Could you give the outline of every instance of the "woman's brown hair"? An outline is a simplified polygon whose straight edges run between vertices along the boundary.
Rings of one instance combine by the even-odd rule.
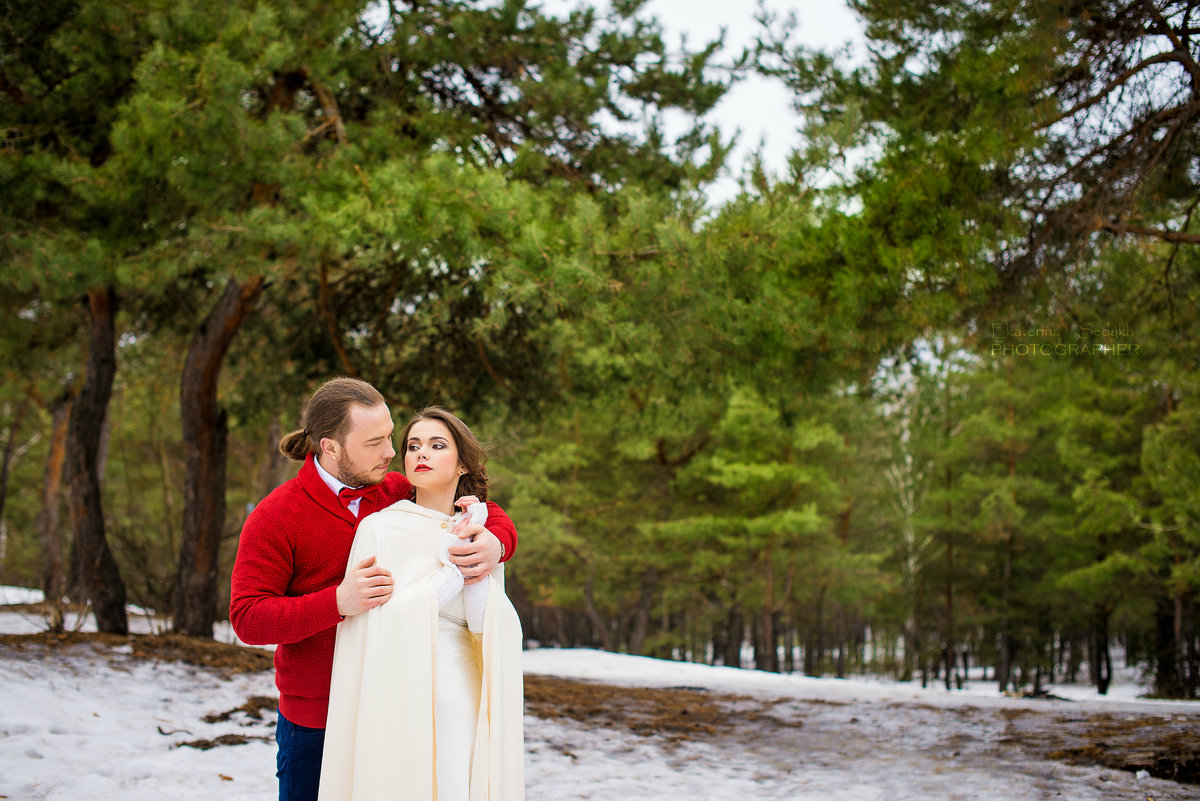
[[[485,466],[488,457],[486,452],[469,427],[456,416],[441,406],[430,406],[421,410],[408,421],[398,440],[400,449],[407,449],[408,437],[414,425],[421,420],[436,420],[442,422],[450,431],[455,443],[459,462],[466,472],[459,479],[455,495],[455,500],[465,495],[474,495],[481,501],[487,501],[489,480]]]
[[[284,435],[279,442],[279,453],[295,461],[303,461],[309,452],[318,453],[321,439],[330,438],[344,445],[350,426],[350,414],[353,406],[371,408],[385,403],[383,396],[371,385],[359,379],[341,377],[330,380],[316,390],[309,402],[304,415],[304,428]]]

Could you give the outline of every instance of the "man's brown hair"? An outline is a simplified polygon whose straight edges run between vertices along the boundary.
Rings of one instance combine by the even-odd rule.
[[[304,415],[304,427],[283,436],[279,443],[279,453],[295,461],[303,461],[309,453],[318,453],[321,439],[330,438],[343,445],[350,428],[350,417],[352,406],[371,408],[385,403],[383,396],[372,386],[366,382],[355,378],[340,377],[328,381],[316,390],[309,402]]]

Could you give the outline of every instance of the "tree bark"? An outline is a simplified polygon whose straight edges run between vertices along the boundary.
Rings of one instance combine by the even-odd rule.
[[[65,462],[68,421],[73,401],[71,393],[63,393],[48,406],[51,416],[51,437],[42,486],[42,506],[36,522],[41,556],[41,586],[46,603],[58,604],[66,590],[66,580],[63,562],[63,540],[60,528],[60,494]]]
[[[1154,692],[1156,696],[1166,698],[1178,698],[1183,696],[1183,688],[1178,669],[1177,654],[1178,650],[1175,635],[1175,619],[1174,598],[1159,596],[1155,603],[1155,618],[1156,640]]]
[[[823,584],[819,588],[814,607],[814,618],[806,638],[806,644],[803,662],[805,675],[818,677],[822,675],[825,652],[824,639],[824,620],[823,607],[827,587]]]
[[[1186,602],[1183,606],[1184,624],[1182,628],[1184,662],[1183,667],[1186,678],[1185,683],[1188,698],[1196,698],[1200,693],[1200,654],[1197,649],[1195,623],[1195,595],[1189,591],[1186,597]]]
[[[735,603],[727,612],[719,653],[725,666],[742,668],[741,656],[743,643],[745,639],[745,626],[740,604]]]
[[[1012,665],[1012,642],[1009,630],[1009,608],[1012,565],[1012,538],[1010,533],[1005,540],[1003,576],[1001,607],[1001,615],[998,635],[999,641],[999,651],[996,669],[996,679],[1000,693],[1006,692],[1010,681]]]
[[[649,569],[643,572],[640,586],[639,597],[634,609],[629,642],[629,653],[637,655],[644,655],[645,643],[654,593],[658,585],[657,576],[657,571]]]
[[[125,606],[126,590],[117,565],[107,542],[102,504],[99,469],[101,436],[111,396],[116,366],[115,336],[116,294],[111,288],[92,288],[87,293],[89,313],[89,348],[84,383],[71,409],[67,428],[66,461],[70,500],[69,507],[74,537],[71,567],[72,594],[91,602],[100,632],[126,634],[128,629]]]
[[[838,648],[834,666],[836,677],[842,679],[847,677],[847,653],[849,649],[846,620],[846,611],[844,605],[839,602],[834,604],[834,618],[835,636]]]
[[[922,612],[924,605],[924,579],[923,575],[917,575],[913,596],[912,615],[911,619],[906,625],[904,632],[904,664],[902,676],[902,681],[911,681],[919,664],[923,643],[924,622]]]
[[[176,582],[173,625],[176,633],[211,638],[216,615],[217,575],[219,550],[226,513],[226,462],[228,435],[227,415],[218,402],[218,382],[221,365],[236,334],[260,297],[264,282],[260,275],[241,283],[232,277],[227,283],[224,293],[193,336],[183,370],[181,382],[181,409],[186,465],[184,513]]]
[[[756,647],[756,669],[779,673],[774,613],[775,599],[775,591],[773,569],[773,545],[769,544],[764,556],[764,595],[765,601],[759,615],[759,636]]]
[[[956,629],[954,595],[954,539],[952,530],[946,530],[946,573],[944,591],[944,596],[946,627],[942,645],[942,658],[946,668],[944,684],[946,690],[952,689],[952,679],[956,669],[954,661],[954,656],[956,645]],[[947,507],[947,519],[954,520]]]
[[[600,638],[601,649],[610,652],[615,651],[613,644],[614,639],[608,623],[604,619],[595,603],[593,594],[594,578],[594,567],[589,564],[587,570],[587,576],[584,589],[585,611],[592,625],[596,636]]]
[[[1097,608],[1093,622],[1092,643],[1089,665],[1092,680],[1097,689],[1098,694],[1106,696],[1112,677],[1112,668],[1109,638],[1109,614],[1106,610]]]
[[[10,470],[17,454],[17,438],[22,432],[22,424],[30,401],[25,397],[17,407],[13,417],[0,459],[0,519],[2,519],[7,499]]]

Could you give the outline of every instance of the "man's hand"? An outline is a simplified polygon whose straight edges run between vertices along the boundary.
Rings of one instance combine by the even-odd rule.
[[[463,540],[461,544],[451,547],[449,551],[451,561],[459,567],[465,578],[466,586],[486,579],[500,562],[502,548],[499,539],[480,524],[468,524],[455,530]]]
[[[390,598],[393,590],[393,580],[390,572],[383,568],[375,566],[376,556],[371,556],[357,564],[347,575],[336,591],[338,613],[344,617],[356,615],[383,604]]]

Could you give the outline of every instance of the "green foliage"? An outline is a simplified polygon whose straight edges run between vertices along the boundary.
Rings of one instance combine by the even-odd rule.
[[[247,508],[289,472],[270,456],[273,440],[296,420],[306,390],[334,373],[358,374],[382,388],[398,418],[431,401],[456,407],[494,447],[494,495],[518,522],[522,543],[507,575],[532,638],[741,665],[744,641],[758,667],[823,673],[886,668],[926,677],[967,653],[1026,685],[1062,675],[1064,662],[1096,661],[1111,639],[1156,671],[1163,693],[1196,694],[1195,644],[1162,634],[1189,628],[1200,572],[1196,343],[1195,114],[1178,70],[1197,54],[1167,34],[1187,21],[1181,4],[1090,5],[1085,15],[1054,4],[860,0],[872,48],[862,65],[796,46],[777,22],[764,28],[757,66],[790,86],[807,121],[789,180],[774,183],[752,170],[745,193],[720,210],[706,210],[701,191],[721,166],[729,143],[702,120],[726,87],[713,71],[720,43],[674,49],[639,0],[551,17],[532,4],[506,2],[354,3],[19,3],[0,27],[0,59],[7,95],[0,166],[3,381],[0,423],[25,443],[47,430],[50,404],[78,383],[82,291],[112,285],[122,297],[119,386],[111,410],[105,500],[114,546],[138,603],[167,605],[183,495],[176,383],[188,343],[231,279],[264,279],[264,291],[223,365],[219,386],[231,431],[225,564]],[[4,581],[33,581],[43,441],[12,462]],[[663,116],[682,110],[690,128],[669,142]]]
[[[594,194],[597,215],[619,186],[649,185],[653,194],[695,205],[699,185],[716,174],[727,146],[699,118],[725,90],[707,68],[717,46],[669,56],[656,24],[632,5],[603,16],[584,10],[558,20],[522,3],[432,3],[385,10],[356,3],[182,3],[119,7],[103,3],[18,5],[2,25],[5,89],[14,100],[5,110],[1,241],[6,253],[2,279],[20,319],[43,324],[11,327],[15,348],[26,348],[50,330],[64,332],[47,346],[64,352],[80,312],[74,301],[89,287],[114,287],[125,311],[123,344],[183,342],[200,326],[230,280],[264,281],[267,290],[231,354],[223,390],[238,423],[272,425],[279,415],[262,409],[334,372],[365,374],[393,396],[399,409],[438,400],[471,409],[529,397],[533,408],[558,341],[541,333],[556,324],[556,283],[575,281],[555,268],[570,246],[560,224],[581,195]],[[672,108],[697,116],[697,123],[676,142],[664,141],[658,120]],[[646,123],[645,132],[611,133],[598,124],[604,114]],[[133,395],[140,380],[170,387],[181,357],[152,376],[128,376]],[[26,377],[33,369],[14,360],[12,371]]]

